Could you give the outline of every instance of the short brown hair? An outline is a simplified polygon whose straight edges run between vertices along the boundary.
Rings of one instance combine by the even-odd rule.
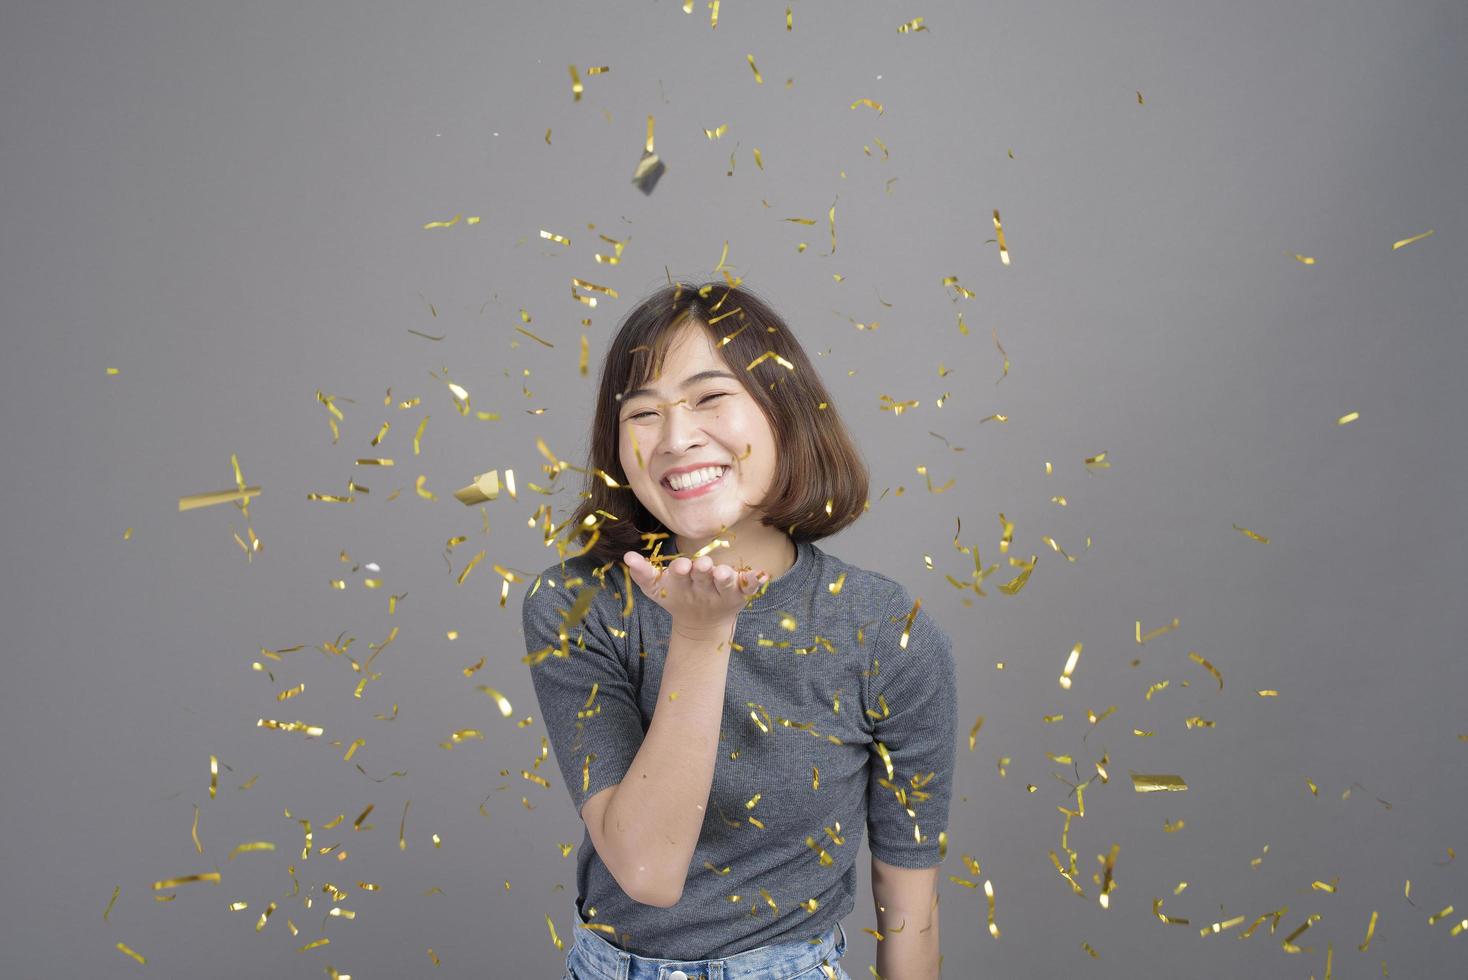
[[[673,533],[638,501],[621,466],[618,449],[620,397],[660,374],[665,355],[683,324],[691,322],[703,326],[729,370],[747,381],[745,385],[770,423],[780,461],[769,494],[758,506],[765,526],[783,527],[794,541],[815,541],[835,534],[857,520],[868,507],[869,470],[804,350],[779,315],[750,290],[722,282],[698,284],[676,282],[651,294],[626,315],[603,361],[597,393],[583,498],[571,521],[571,539],[600,563],[621,562],[626,551],[653,551],[641,532]]]

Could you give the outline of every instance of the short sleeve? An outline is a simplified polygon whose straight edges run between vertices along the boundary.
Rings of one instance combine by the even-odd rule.
[[[900,583],[885,609],[877,633],[877,674],[870,682],[867,708],[885,717],[869,716],[874,743],[869,763],[867,796],[869,848],[877,859],[897,867],[924,868],[940,865],[938,837],[947,829],[956,756],[957,714],[956,668],[950,638],[921,607],[908,625],[914,600]],[[875,743],[884,745],[893,770],[891,777]],[[909,633],[905,650],[900,644],[904,629]],[[897,788],[904,790],[906,806],[898,799]]]
[[[542,575],[539,588],[526,595],[522,605],[523,628],[533,686],[556,760],[578,815],[586,800],[604,788],[620,783],[637,755],[645,733],[635,688],[611,638],[598,616],[595,601],[578,623],[567,624],[567,618],[582,590],[601,587],[594,579],[569,590],[562,585],[557,566]]]

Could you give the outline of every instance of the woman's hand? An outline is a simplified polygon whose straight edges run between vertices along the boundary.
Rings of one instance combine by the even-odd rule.
[[[738,571],[729,565],[717,564],[707,554],[694,561],[680,556],[659,570],[640,554],[630,551],[624,554],[624,561],[632,577],[643,593],[666,610],[672,618],[674,628],[688,635],[709,635],[728,632],[745,604],[768,580],[767,572]]]

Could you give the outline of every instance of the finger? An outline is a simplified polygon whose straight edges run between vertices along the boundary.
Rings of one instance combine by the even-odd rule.
[[[711,574],[715,589],[721,594],[726,594],[734,583],[736,574],[732,568],[726,565],[719,565],[713,569]]]

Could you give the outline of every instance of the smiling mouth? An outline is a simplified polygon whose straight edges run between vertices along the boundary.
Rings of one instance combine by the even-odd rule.
[[[720,484],[727,476],[731,467],[725,466],[717,478],[690,488],[676,489],[665,479],[658,481],[660,485],[672,495],[679,497],[707,490]]]

